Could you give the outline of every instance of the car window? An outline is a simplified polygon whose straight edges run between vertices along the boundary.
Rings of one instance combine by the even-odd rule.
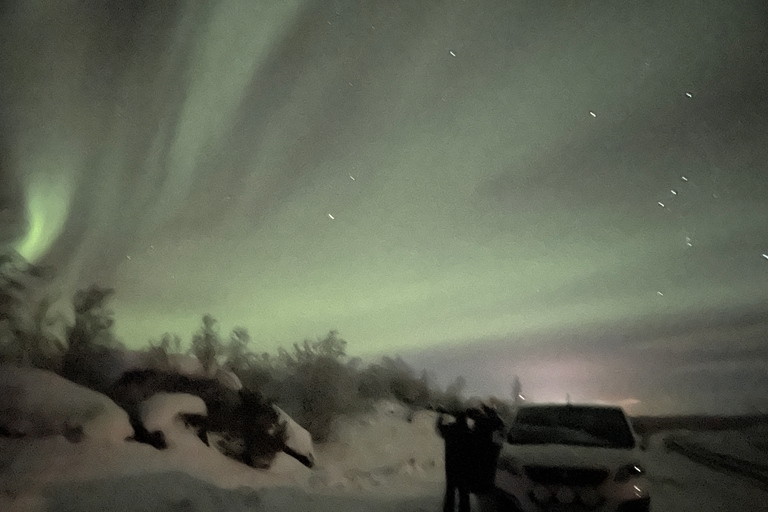
[[[635,439],[625,417],[620,409],[568,406],[564,407],[546,407],[524,408],[520,410],[511,426],[508,436],[508,442],[515,444],[560,444],[632,449],[635,445]]]

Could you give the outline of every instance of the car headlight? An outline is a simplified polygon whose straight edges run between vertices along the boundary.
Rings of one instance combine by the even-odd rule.
[[[513,458],[500,457],[497,463],[497,470],[504,471],[510,474],[515,475],[522,475],[522,468],[518,460]]]
[[[616,482],[626,482],[633,478],[637,477],[645,473],[644,469],[638,464],[628,464],[619,468],[616,473],[614,480]]]

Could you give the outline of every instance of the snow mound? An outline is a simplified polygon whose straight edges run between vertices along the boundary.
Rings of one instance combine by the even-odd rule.
[[[0,365],[0,427],[6,435],[16,437],[41,437],[61,435],[71,442],[90,441],[103,441],[111,443],[120,443],[133,434],[127,413],[104,395],[74,383],[48,371],[30,368],[19,368],[8,365]]]
[[[234,373],[221,366],[218,362],[214,361],[208,369],[194,356],[182,354],[168,354],[167,357],[169,366],[169,370],[185,375],[196,377],[212,378],[219,381],[223,385],[234,390],[239,390],[243,388],[242,382]]]
[[[196,438],[196,434],[192,433],[190,429],[186,427],[180,415],[184,414],[207,415],[207,407],[203,400],[195,395],[179,393],[157,393],[140,405],[140,416],[145,427],[149,432],[162,431],[169,448],[178,443],[181,438],[188,438],[191,433]]]
[[[314,491],[375,491],[385,493],[394,486],[408,493],[419,494],[426,487],[440,486],[444,478],[443,443],[435,431],[436,414],[429,411],[421,411],[411,414],[387,404],[378,404],[371,413],[341,417],[333,424],[330,441],[316,446],[319,463],[306,484]]]
[[[315,452],[312,438],[310,433],[280,408],[273,405],[273,407],[278,414],[278,423],[286,425],[286,447],[292,450],[298,454],[307,458],[310,463],[314,464],[316,460]]]
[[[243,388],[243,384],[236,375],[215,361],[206,369],[202,363],[195,356],[175,353],[166,354],[164,359],[161,363],[156,360],[151,351],[141,351],[119,350],[116,358],[120,361],[118,373],[111,372],[104,377],[114,383],[123,373],[134,370],[155,368],[188,376],[194,377],[214,379],[226,387],[237,391]]]

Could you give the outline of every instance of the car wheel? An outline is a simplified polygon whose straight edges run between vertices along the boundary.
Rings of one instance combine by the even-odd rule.
[[[518,505],[516,499],[505,492],[498,489],[496,489],[494,493],[494,504],[497,512],[523,512]]]
[[[617,512],[650,512],[651,508],[650,503],[650,498],[646,497],[641,499],[633,500],[622,504],[618,506]]]

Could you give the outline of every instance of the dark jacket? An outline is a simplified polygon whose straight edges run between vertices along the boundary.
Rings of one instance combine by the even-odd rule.
[[[468,488],[474,471],[474,449],[473,433],[468,424],[466,415],[460,412],[456,417],[456,421],[451,423],[445,423],[442,413],[438,420],[438,431],[445,442],[445,462],[446,480],[449,486],[464,487]]]
[[[474,421],[473,434],[474,469],[470,483],[472,492],[479,493],[490,492],[493,488],[497,461],[501,448],[497,440],[499,436],[493,436],[497,432],[501,432],[504,426],[503,422],[494,409],[484,407],[482,411],[478,410],[470,412],[470,418]]]

